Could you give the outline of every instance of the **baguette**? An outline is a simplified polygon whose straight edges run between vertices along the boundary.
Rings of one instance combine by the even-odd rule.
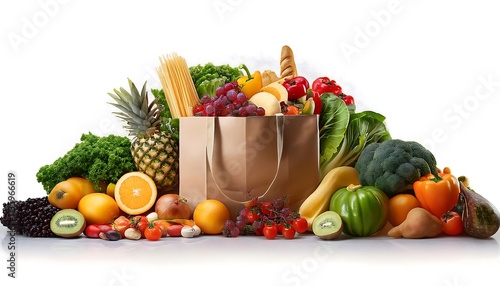
[[[283,46],[281,51],[280,70],[280,75],[281,79],[287,79],[295,77],[298,75],[296,66],[293,52],[291,48],[289,46],[285,45],[286,46]]]

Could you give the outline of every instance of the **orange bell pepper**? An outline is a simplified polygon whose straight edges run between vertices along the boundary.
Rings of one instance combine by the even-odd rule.
[[[435,216],[439,218],[448,211],[452,210],[458,201],[460,189],[458,179],[450,173],[440,173],[438,177],[431,174],[423,176],[413,184],[413,188],[415,195],[422,207]]]

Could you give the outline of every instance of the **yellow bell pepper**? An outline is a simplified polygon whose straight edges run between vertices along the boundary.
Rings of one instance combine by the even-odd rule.
[[[262,76],[260,72],[261,71],[256,71],[252,74],[250,74],[250,72],[246,65],[242,64],[238,67],[244,70],[245,71],[247,75],[245,76],[241,76],[241,77],[237,79],[237,82],[240,87],[242,92],[250,99],[250,98],[261,90],[262,86]]]

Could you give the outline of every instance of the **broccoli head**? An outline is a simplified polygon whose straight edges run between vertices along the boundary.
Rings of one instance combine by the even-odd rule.
[[[423,176],[429,174],[438,175],[436,159],[432,153],[419,143],[412,141],[405,141],[398,139],[393,139],[378,143],[372,143],[365,147],[361,153],[355,165],[358,172],[361,184],[374,186],[379,188],[390,197],[392,197],[397,194],[412,190],[413,183],[418,180]]]

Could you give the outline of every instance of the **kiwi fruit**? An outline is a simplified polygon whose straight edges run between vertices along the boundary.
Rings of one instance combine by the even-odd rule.
[[[338,238],[342,234],[343,228],[343,224],[342,220],[340,216],[337,212],[331,211],[325,211],[318,216],[313,220],[312,227],[313,233],[321,239],[326,240],[332,240]]]
[[[50,228],[52,232],[58,236],[68,238],[77,237],[85,230],[86,224],[84,216],[78,211],[74,209],[62,209],[55,214],[52,218],[50,224]]]

